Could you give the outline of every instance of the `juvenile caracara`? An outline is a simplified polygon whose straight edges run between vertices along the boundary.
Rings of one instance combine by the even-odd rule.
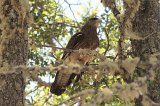
[[[89,49],[93,50],[97,48],[99,45],[99,40],[97,34],[97,28],[100,22],[101,21],[97,18],[91,18],[85,23],[80,32],[79,32],[72,36],[68,43],[66,47],[68,49],[76,50],[83,49]],[[62,71],[58,71],[56,74],[55,80],[52,85],[50,90],[51,92],[52,93],[56,95],[60,95],[64,92],[66,87],[70,84],[75,77],[80,78],[79,75],[72,73],[67,73]],[[93,60],[90,59],[93,58],[87,55],[85,56],[80,56],[79,52],[68,52],[64,51],[62,59],[65,61],[63,62],[72,63],[78,63],[82,65],[84,65],[88,64],[88,63]]]

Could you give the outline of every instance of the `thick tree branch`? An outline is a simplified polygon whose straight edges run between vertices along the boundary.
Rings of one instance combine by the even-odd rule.
[[[116,1],[114,0],[101,0],[101,1],[105,7],[109,7],[111,9],[119,24],[119,29],[121,34],[120,38],[118,42],[118,59],[120,63],[121,63],[123,59],[125,59],[123,55],[124,55],[123,50],[123,46],[124,38],[127,37],[131,38],[132,39],[136,39],[139,38],[135,36],[137,36],[137,32],[135,32],[134,33],[133,28],[131,23],[134,18],[135,15],[138,10],[140,5],[140,1],[138,0],[123,0],[124,7],[123,7],[125,11],[123,12],[125,13],[120,13],[116,6]]]

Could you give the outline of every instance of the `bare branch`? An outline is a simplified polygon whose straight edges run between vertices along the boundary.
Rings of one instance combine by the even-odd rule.
[[[73,15],[74,19],[75,19],[77,24],[80,30],[80,28],[81,28],[77,20],[73,11],[71,7],[72,3],[71,5],[67,0],[63,0],[67,3],[65,4],[68,4],[69,8]]]

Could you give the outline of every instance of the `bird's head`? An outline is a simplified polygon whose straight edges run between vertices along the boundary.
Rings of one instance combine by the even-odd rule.
[[[90,18],[82,28],[83,29],[87,27],[93,27],[97,28],[101,21],[100,19],[96,18]]]
[[[95,29],[97,29],[98,25],[100,24],[101,20],[97,18],[90,18],[84,25],[81,30],[82,31],[87,31],[94,28]]]
[[[98,27],[99,23],[100,25],[101,20],[98,18],[90,18],[87,23],[89,25],[93,26],[94,27]]]

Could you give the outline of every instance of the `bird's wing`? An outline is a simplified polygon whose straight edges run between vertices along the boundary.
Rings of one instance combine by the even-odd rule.
[[[76,47],[80,44],[82,43],[80,42],[82,42],[84,38],[83,33],[79,32],[80,33],[77,33],[71,37],[71,38],[68,43],[66,47],[66,49],[71,49],[75,50],[80,49]],[[70,52],[64,51],[62,58],[62,59],[66,59],[70,54]]]
[[[77,74],[71,73],[73,74],[69,73],[66,73],[62,71],[58,71],[56,74],[55,80],[51,87],[51,92],[57,95],[61,95],[65,90],[65,88],[68,84],[69,85],[76,75]],[[83,34],[80,32],[72,36],[68,43],[66,47],[66,49],[71,49],[75,50],[79,49],[83,42],[84,38]],[[70,56],[71,52],[64,51],[62,58],[63,60],[64,58],[64,60]]]
[[[67,49],[77,50],[82,49],[96,49],[98,45],[99,40],[98,39],[97,34],[95,29],[95,31],[91,30],[91,32],[85,33],[86,32],[82,32],[76,33],[76,34],[72,36],[67,45],[66,48]],[[67,86],[70,85],[70,84],[75,77],[77,82],[80,78],[83,71],[80,75],[78,74],[68,72],[66,72],[70,70],[64,70],[62,71],[58,71],[56,74],[54,83],[52,85],[50,90],[53,94],[60,95],[64,92]],[[77,63],[83,65],[85,65],[89,63],[92,57],[88,55],[80,55],[80,53],[76,52],[72,52],[64,51],[62,58],[67,64],[70,63]]]

